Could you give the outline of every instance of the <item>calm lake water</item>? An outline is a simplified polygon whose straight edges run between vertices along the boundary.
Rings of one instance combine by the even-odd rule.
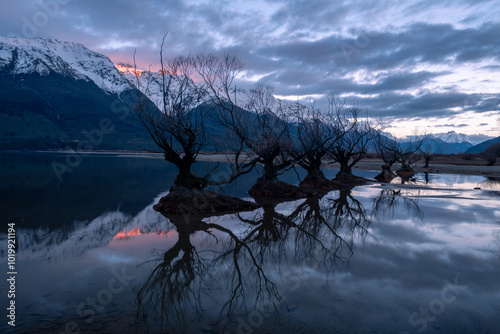
[[[7,325],[8,285],[5,279],[0,282],[3,320],[0,326],[1,333],[160,333],[327,333],[495,333],[500,327],[500,188],[498,180],[481,177],[439,174],[419,175],[409,184],[373,184],[342,191],[333,191],[322,197],[267,205],[255,211],[214,217],[164,217],[151,208],[167,192],[177,171],[162,159],[108,155],[90,155],[71,162],[71,170],[57,176],[53,168],[55,162],[67,165],[66,154],[32,153],[0,153],[0,215],[4,227],[0,234],[0,266],[7,277],[7,223],[15,223],[17,247],[16,262],[16,328]],[[250,199],[247,192],[258,176],[255,172],[223,191],[228,194]],[[297,174],[293,171],[282,177],[289,183],[298,184]],[[213,163],[197,163],[198,172],[210,171]],[[357,175],[372,178],[378,171],[356,171]],[[327,177],[334,177],[336,170],[326,170]]]

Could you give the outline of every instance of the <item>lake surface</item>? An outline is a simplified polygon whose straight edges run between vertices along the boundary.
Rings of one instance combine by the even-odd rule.
[[[0,234],[0,266],[7,277],[7,223],[15,223],[17,247],[16,260],[16,328],[7,325],[8,285],[5,279],[0,282],[3,320],[0,326],[1,333],[156,333],[160,332],[215,333],[494,333],[500,326],[500,187],[497,180],[476,176],[437,174],[419,175],[410,183],[382,185],[377,183],[329,193],[322,197],[279,203],[270,203],[255,211],[212,217],[175,216],[165,217],[151,207],[167,194],[177,170],[161,159],[106,154],[75,157],[52,153],[0,153],[0,216],[4,227]],[[246,192],[256,180],[257,172],[222,190],[228,194],[251,200]],[[297,174],[292,171],[282,177],[287,183],[298,184]],[[214,163],[197,163],[197,172],[210,171]],[[357,175],[372,178],[378,171],[355,171]],[[328,169],[326,175],[332,178],[337,171]]]

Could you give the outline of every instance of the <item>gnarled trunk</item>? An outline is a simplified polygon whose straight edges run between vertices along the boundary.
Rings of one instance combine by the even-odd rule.
[[[340,171],[336,174],[336,178],[339,178],[352,177],[352,168],[349,163],[347,159],[346,159],[339,162],[340,164]]]
[[[312,168],[307,170],[308,173],[306,177],[308,179],[326,180],[326,178],[324,174],[320,168]]]
[[[264,175],[261,177],[262,181],[276,181],[278,172],[273,162],[273,159],[266,159],[264,162]]]
[[[326,178],[323,172],[322,173],[321,165],[322,167],[321,157],[309,157],[307,166],[302,165],[307,171],[308,173],[306,177],[306,179],[319,180],[326,180]]]
[[[174,163],[178,169],[178,174],[174,182],[173,190],[179,187],[185,188],[191,190],[201,190],[207,186],[207,181],[197,176],[191,172],[191,168],[196,159],[186,156],[181,159],[177,159]]]

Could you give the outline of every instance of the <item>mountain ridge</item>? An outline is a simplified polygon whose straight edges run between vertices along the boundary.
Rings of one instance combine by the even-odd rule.
[[[455,132],[456,131],[450,131],[446,133],[436,134],[434,136],[444,141],[445,142],[452,144],[468,143],[472,144],[468,136],[464,134]]]
[[[151,141],[141,122],[135,113],[133,106],[138,96],[137,90],[121,74],[108,57],[91,51],[79,44],[48,39],[9,39],[0,37],[0,89],[3,93],[0,97],[0,149],[9,150],[32,150],[53,149],[76,150],[140,150],[140,147],[151,147]]]
[[[85,147],[89,149],[87,132],[100,130],[100,121],[108,118],[117,129],[98,145],[92,145],[92,149],[135,150],[153,144],[134,111],[133,106],[139,94],[144,94],[159,110],[163,110],[162,76],[160,71],[156,72],[139,70],[122,63],[114,63],[106,56],[90,50],[82,44],[51,39],[36,38],[28,39],[0,37],[0,90],[10,93],[0,95],[0,149],[56,149]],[[463,152],[473,146],[466,135],[452,131],[430,136],[425,146],[433,153],[455,154]],[[285,100],[279,102],[288,112],[287,121],[293,124],[297,123],[296,115],[292,111],[297,110],[297,103]],[[241,106],[248,102],[245,94],[241,94]],[[301,111],[305,114],[305,107],[299,104]],[[174,86],[177,79],[173,77]],[[221,132],[216,128],[214,133]]]
[[[500,136],[489,140],[487,140],[467,149],[465,153],[479,153],[483,152],[490,146],[497,143],[500,143]]]
[[[105,92],[120,94],[121,92],[135,88],[128,80],[124,78],[108,57],[88,49],[82,44],[51,39],[35,38],[31,39],[7,38],[0,36],[0,68],[7,67],[12,75],[36,73],[43,75],[47,75],[52,71],[64,76],[68,76],[87,81],[92,81]]]

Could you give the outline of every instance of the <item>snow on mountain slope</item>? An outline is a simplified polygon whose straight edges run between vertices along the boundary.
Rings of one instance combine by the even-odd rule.
[[[159,109],[163,111],[162,75],[158,72],[137,70],[129,65],[119,63],[114,65],[106,56],[90,50],[83,45],[77,43],[60,41],[56,39],[32,38],[10,38],[0,37],[0,70],[5,69],[12,74],[23,74],[38,73],[44,76],[53,71],[67,77],[93,82],[106,93],[114,93],[119,94],[124,91],[136,88],[138,76],[139,90],[147,96]],[[290,114],[297,109],[297,102],[282,100],[280,105]],[[248,102],[248,96],[242,92],[238,97],[238,105],[246,109]],[[168,78],[173,78],[173,91],[175,91],[181,79],[167,74]],[[191,80],[189,89],[194,89],[198,84]],[[294,122],[296,117],[292,114],[289,121]],[[303,105],[300,109],[306,109]]]
[[[105,92],[118,94],[125,90],[135,88],[116,68],[109,58],[103,55],[90,50],[81,44],[69,42],[63,42],[56,39],[31,38],[10,38],[0,37],[0,69],[6,67],[10,70],[12,74],[21,74],[38,73],[41,75],[48,75],[51,70],[64,76],[68,76],[87,81],[92,81]]]
[[[470,143],[470,141],[466,134],[457,133],[454,131],[450,131],[446,133],[436,134],[435,136],[440,139],[448,143]]]
[[[136,69],[128,65],[119,63],[114,65],[122,75],[125,78],[135,87],[137,86],[137,81],[139,84],[139,90],[143,93],[161,110],[163,110],[163,102],[162,77],[159,72],[155,72],[147,71]]]
[[[115,66],[129,82],[135,86],[139,85],[139,90],[147,96],[161,110],[163,110],[163,87],[162,82],[163,78],[160,71],[154,72],[137,69],[129,65],[121,63],[117,63]],[[298,110],[307,117],[308,108],[294,101],[282,100],[275,99],[275,110],[280,106],[286,115],[288,115],[287,119],[289,122],[296,123],[297,119],[296,115]],[[236,95],[236,104],[245,109],[252,110],[249,106],[249,98],[248,93],[243,90]],[[169,74],[166,74],[165,78],[166,80],[173,79],[172,91],[175,93],[178,88],[180,78],[173,77]],[[198,84],[191,80],[190,84],[191,90]]]
[[[73,222],[74,230],[60,229],[52,231],[42,228],[34,229],[19,228],[16,232],[18,243],[17,255],[20,260],[43,261],[49,260],[53,261],[68,258],[74,258],[82,255],[92,249],[108,245],[110,241],[116,238],[130,237],[133,231],[137,234],[145,234],[152,233],[163,235],[174,228],[166,218],[160,215],[153,209],[153,205],[158,202],[161,197],[165,196],[168,191],[157,196],[154,201],[133,217],[118,211],[105,212],[91,221],[79,222]],[[8,235],[0,233],[0,240],[5,240]],[[0,252],[0,259],[6,257],[6,253]]]

